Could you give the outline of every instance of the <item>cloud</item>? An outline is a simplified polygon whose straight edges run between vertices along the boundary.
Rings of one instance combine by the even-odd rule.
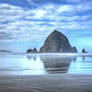
[[[46,4],[60,4],[65,3],[63,4],[70,3],[80,3],[82,1],[80,0],[25,0],[31,5],[38,6]]]
[[[0,23],[1,22],[14,21],[23,17],[24,15],[23,9],[20,7],[18,7],[6,4],[0,4],[0,21],[1,19]]]
[[[7,40],[8,38],[8,40],[12,39],[9,33],[3,32],[5,31],[0,31],[0,40]]]
[[[32,1],[34,0],[26,0],[29,4],[33,6],[38,6],[36,7],[40,6],[38,4],[34,2],[36,0]]]
[[[31,8],[25,8],[11,5],[7,4],[0,4],[0,38],[1,38],[0,40],[13,40],[19,41],[26,40],[32,40],[45,39],[49,33],[55,29],[59,29],[63,31],[64,33],[67,30],[85,30],[92,29],[92,22],[91,18],[92,14],[87,12],[91,10],[91,6],[90,3],[82,3],[78,1],[76,5],[72,4],[58,4],[60,5],[50,3],[48,4],[44,4],[38,7],[30,9]],[[34,2],[32,0],[29,2],[33,2],[32,4],[33,5],[38,1],[36,0]],[[86,5],[86,8],[84,8],[82,7]],[[70,0],[66,1],[69,2],[69,1]],[[6,38],[7,35],[7,39]],[[74,3],[74,0],[73,1]]]

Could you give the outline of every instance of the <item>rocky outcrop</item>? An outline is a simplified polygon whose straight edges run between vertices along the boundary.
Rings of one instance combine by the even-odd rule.
[[[77,51],[76,47],[73,47],[72,50],[73,53],[77,53]]]
[[[65,53],[70,52],[68,53],[72,52],[70,53],[76,53],[77,51],[76,47],[72,47],[69,42],[66,36],[60,32],[56,30],[54,31],[49,35],[45,41],[44,45],[41,47],[39,52],[42,53]]]
[[[87,53],[83,47],[82,52],[83,53]]]
[[[37,52],[36,48],[32,49],[28,49],[26,53],[38,53],[38,50]]]

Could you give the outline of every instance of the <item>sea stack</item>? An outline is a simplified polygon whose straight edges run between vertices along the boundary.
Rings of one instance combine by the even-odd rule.
[[[87,53],[85,49],[83,47],[82,52],[83,53]]]
[[[60,32],[56,30],[54,30],[47,38],[45,41],[44,45],[41,47],[39,52],[42,53],[77,53],[77,51],[76,47],[72,47],[69,42],[66,36]]]
[[[37,49],[35,48],[33,49],[28,49],[26,53],[30,54],[31,53],[38,53]]]

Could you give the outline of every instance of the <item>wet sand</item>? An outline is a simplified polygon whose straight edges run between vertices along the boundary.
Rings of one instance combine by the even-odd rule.
[[[39,75],[35,76],[31,75],[27,76],[28,75],[22,76],[24,75],[20,76],[0,76],[0,92],[92,92],[92,75],[73,75],[62,73],[64,74],[57,74]]]

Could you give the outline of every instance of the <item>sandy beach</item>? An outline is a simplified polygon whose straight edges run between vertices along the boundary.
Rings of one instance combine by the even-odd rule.
[[[63,73],[65,74],[58,74],[42,75],[32,76],[34,75],[30,76],[32,75],[26,76],[28,75],[24,76],[23,75],[21,76],[0,76],[0,92],[92,92],[92,75],[71,75],[67,74]]]
[[[62,55],[54,56],[45,56],[35,57],[35,58],[30,56],[28,59],[26,56],[22,56],[16,55],[17,56],[11,55],[6,55],[6,58],[3,58],[3,56],[0,57],[1,58],[0,69],[0,92],[92,92],[92,72],[91,74],[92,68],[92,64],[91,62],[92,58],[90,57],[85,57],[85,59],[82,59],[82,55],[81,57],[76,57],[68,56],[62,57]]]

